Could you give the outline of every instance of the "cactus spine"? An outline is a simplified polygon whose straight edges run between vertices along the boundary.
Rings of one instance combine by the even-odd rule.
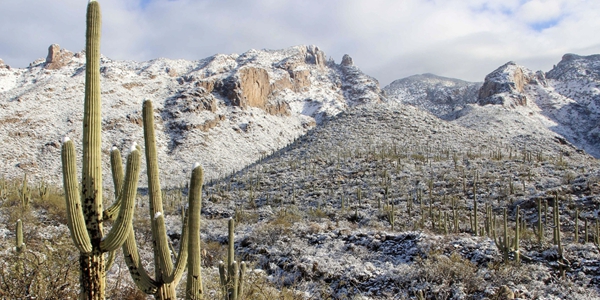
[[[231,217],[228,222],[229,235],[228,238],[228,249],[227,266],[221,261],[219,264],[219,270],[222,292],[224,296],[224,300],[235,300],[242,299],[243,295],[243,282],[246,269],[246,265],[243,261],[238,267],[238,263],[234,259],[234,229],[235,225],[234,221]]]
[[[63,143],[61,153],[63,172],[63,180],[67,210],[67,219],[72,238],[77,248],[80,252],[80,275],[81,299],[104,299],[104,287],[105,263],[103,253],[114,251],[123,244],[131,228],[140,164],[140,155],[138,150],[133,148],[128,157],[126,178],[122,191],[119,192],[121,205],[118,214],[111,230],[106,236],[103,231],[101,147],[100,75],[99,68],[100,53],[99,49],[101,20],[100,7],[97,1],[90,1],[87,8],[86,53],[86,74],[83,133],[83,153],[82,188],[80,192],[76,168],[75,150],[73,142],[66,137]]]

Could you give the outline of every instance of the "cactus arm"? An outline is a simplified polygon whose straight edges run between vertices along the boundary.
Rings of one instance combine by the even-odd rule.
[[[105,262],[105,273],[108,272],[113,265],[115,261],[116,255],[116,251],[110,251],[108,255],[108,257]]]
[[[128,232],[132,230],[132,222],[135,206],[134,208],[140,169],[140,154],[134,145],[128,158],[127,165],[126,178],[123,189],[120,195],[118,202],[121,202],[119,214],[110,232],[100,243],[100,249],[104,252],[117,250],[123,244],[128,236]]]
[[[240,266],[239,281],[237,294],[240,299],[243,299],[244,295],[244,284],[245,274],[247,270],[247,267],[246,262],[241,262]]]
[[[111,168],[113,180],[114,187],[115,201],[112,205],[103,212],[103,220],[106,221],[108,220],[113,221],[115,220],[119,211],[120,206],[121,202],[119,201],[122,187],[123,187],[123,179],[124,175],[121,156],[120,152],[117,147],[113,147],[110,154]]]
[[[88,233],[86,229],[85,220],[82,209],[80,198],[78,182],[76,176],[77,174],[75,160],[75,151],[73,143],[70,139],[65,138],[62,147],[61,154],[63,170],[63,180],[67,211],[67,222],[71,235],[73,241],[75,245],[81,253],[91,253],[92,247]]]
[[[190,181],[190,187],[188,199],[189,206],[188,213],[189,223],[187,233],[189,237],[187,256],[188,273],[186,287],[186,298],[195,300],[202,299],[204,292],[202,284],[201,269],[200,227],[201,201],[201,197],[203,181],[203,168],[197,163],[195,163]]]
[[[159,179],[158,164],[158,160],[156,150],[156,143],[154,131],[153,109],[151,100],[145,100],[143,104],[143,123],[147,169],[148,183],[150,203],[149,207],[152,220],[152,232],[154,248],[155,275],[155,280],[161,282],[172,274],[173,266],[171,259],[166,230],[163,215],[162,199]]]
[[[221,288],[224,300],[228,300],[227,287],[228,282],[227,275],[225,269],[225,265],[223,261],[220,261],[218,267],[220,280]]]
[[[143,267],[141,261],[135,239],[135,235],[133,229],[129,231],[128,237],[122,247],[125,262],[128,267],[131,276],[137,287],[142,291],[147,294],[155,294],[158,289],[158,285],[148,274]]]
[[[230,299],[234,300],[238,300],[238,296],[237,291],[238,293],[239,275],[239,267],[237,262],[233,260],[233,263],[230,269],[231,271],[232,269],[233,278],[232,280],[233,284],[230,288],[231,292],[230,293]]]
[[[188,245],[189,241],[188,218],[188,214],[186,214],[183,221],[182,230],[182,235],[180,243],[180,246],[177,258],[173,272],[167,279],[165,282],[168,283],[172,283],[177,286],[187,266],[188,256],[189,250]]]

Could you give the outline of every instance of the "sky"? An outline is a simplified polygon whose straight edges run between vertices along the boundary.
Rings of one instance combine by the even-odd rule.
[[[111,59],[143,61],[161,57],[176,59],[198,60],[218,53],[242,53],[252,49],[281,49],[297,45],[316,45],[339,64],[344,54],[348,54],[362,71],[378,79],[382,88],[394,80],[416,74],[429,73],[471,81],[483,81],[486,75],[508,61],[514,61],[533,70],[549,71],[567,53],[587,55],[600,53],[600,0],[98,0],[102,6],[103,21],[101,53]],[[12,67],[26,67],[34,60],[46,57],[48,45],[55,44],[77,53],[85,47],[85,15],[87,0],[0,0],[0,59]]]

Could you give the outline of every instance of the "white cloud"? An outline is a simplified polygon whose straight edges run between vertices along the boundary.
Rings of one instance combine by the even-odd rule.
[[[103,30],[102,53],[114,59],[145,60],[160,57],[198,59],[217,53],[241,53],[253,48],[278,49],[300,44],[315,44],[338,61],[344,53],[350,54],[359,67],[385,84],[393,80],[417,73],[429,72],[441,75],[479,81],[492,70],[510,60],[514,60],[531,68],[547,70],[559,61],[563,53],[570,52],[584,54],[600,53],[600,47],[593,37],[600,28],[600,1],[582,0],[371,0],[317,0],[295,1],[265,0],[246,1],[242,0],[215,1],[203,0],[156,0],[148,1],[132,0],[100,0],[103,10]],[[4,2],[0,15],[0,56],[6,63],[16,66],[25,66],[36,58],[45,56],[48,45],[55,43],[73,51],[82,50],[84,43],[84,20],[86,0],[61,0],[51,1],[21,0]]]

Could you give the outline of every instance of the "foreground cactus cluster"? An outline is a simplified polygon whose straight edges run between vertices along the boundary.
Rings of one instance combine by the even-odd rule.
[[[143,109],[145,149],[150,200],[150,214],[152,218],[152,239],[154,247],[155,275],[152,279],[142,267],[135,239],[132,222],[140,168],[140,149],[134,142],[128,155],[125,175],[123,171],[120,152],[116,147],[111,150],[111,166],[115,191],[115,203],[104,211],[102,205],[101,120],[100,77],[99,65],[100,57],[100,36],[101,20],[100,7],[98,1],[90,1],[87,10],[86,55],[86,76],[83,133],[83,166],[80,190],[77,174],[74,143],[66,137],[62,146],[63,178],[67,210],[68,224],[73,241],[80,253],[81,278],[81,299],[104,299],[105,283],[105,273],[114,260],[116,250],[121,247],[132,277],[138,287],[146,293],[154,295],[156,299],[176,299],[175,290],[187,266],[189,266],[186,293],[186,299],[202,299],[203,291],[200,273],[200,247],[199,232],[203,171],[199,165],[195,165],[192,172],[188,202],[189,206],[183,225],[181,245],[175,266],[172,261],[165,227],[160,185],[158,177],[158,169],[152,105],[149,100],[145,101]],[[106,235],[103,229],[104,221],[113,221],[111,230]],[[104,253],[110,253],[106,263]]]

